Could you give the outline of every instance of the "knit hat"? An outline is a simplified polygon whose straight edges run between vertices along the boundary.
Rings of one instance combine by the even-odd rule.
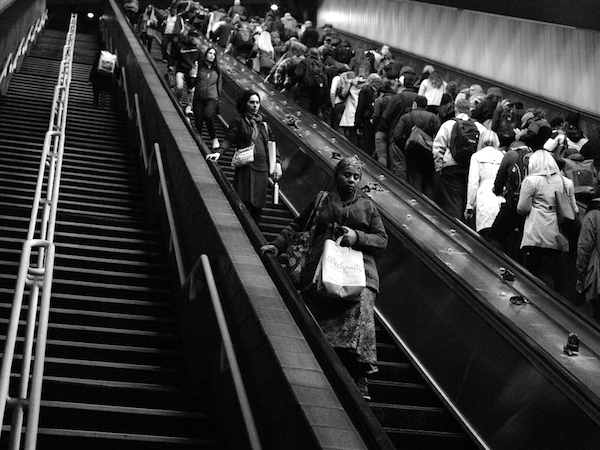
[[[526,112],[522,117],[521,126],[522,128],[526,126],[530,120],[534,118],[535,116],[533,112]]]

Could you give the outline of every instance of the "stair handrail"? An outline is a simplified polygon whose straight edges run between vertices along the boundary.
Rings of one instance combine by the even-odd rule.
[[[54,234],[63,157],[68,101],[77,19],[77,14],[72,14],[63,53],[58,80],[55,88],[49,125],[44,141],[28,231],[21,256],[0,372],[0,421],[4,418],[5,409],[8,404],[14,408],[10,430],[9,450],[19,450],[22,441],[25,450],[34,450],[36,446],[45,356],[55,251]],[[30,287],[20,376],[17,396],[9,397],[11,372],[26,285]],[[22,439],[24,414],[26,407],[28,411],[27,425]],[[39,232],[35,238],[40,210],[42,208],[42,216],[39,222]],[[33,362],[31,374],[31,388],[29,391],[30,371]],[[35,340],[35,358],[32,354]],[[41,302],[39,296],[41,290]]]
[[[260,440],[240,370],[218,291],[216,285],[209,259],[205,254],[201,255],[187,277],[185,277],[185,270],[175,221],[173,213],[159,144],[155,143],[148,160],[147,172],[150,176],[153,171],[152,161],[155,160],[160,183],[158,195],[162,195],[170,230],[169,249],[174,253],[181,286],[183,290],[188,290],[189,299],[192,300],[196,298],[197,277],[199,270],[203,270],[221,336],[222,344],[232,376],[234,385],[245,425],[252,450],[261,450]],[[139,104],[136,100],[136,111],[138,111]]]
[[[44,27],[48,17],[48,10],[46,9],[40,18],[37,19],[35,23],[31,25],[26,36],[22,38],[15,52],[11,52],[4,63],[4,65],[0,74],[0,97],[6,94],[13,73],[19,71],[24,57],[29,51],[31,44],[35,42],[40,32]]]
[[[222,340],[222,349],[224,350],[231,373],[239,404],[249,440],[251,450],[261,450],[261,445],[258,433],[240,369],[237,360],[233,344],[214,277],[209,258],[206,254],[202,254],[192,269],[182,285],[182,289],[189,289],[189,298],[191,302],[195,299],[197,291],[197,277],[198,273],[202,268],[209,292]]]

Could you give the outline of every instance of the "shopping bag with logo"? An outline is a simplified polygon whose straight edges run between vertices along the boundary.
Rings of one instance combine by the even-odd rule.
[[[361,292],[366,286],[366,280],[363,256],[362,252],[353,249],[349,247],[340,246],[341,238],[336,241],[329,239],[325,241],[324,248],[319,265],[316,270],[314,279],[318,292],[323,295],[336,299],[347,301],[359,301]]]
[[[98,72],[111,75],[114,73],[117,59],[117,55],[110,53],[109,51],[103,50],[101,52],[97,68]]]

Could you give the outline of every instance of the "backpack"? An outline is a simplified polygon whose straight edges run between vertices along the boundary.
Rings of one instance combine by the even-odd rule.
[[[518,157],[514,164],[509,169],[507,180],[507,193],[513,196],[507,196],[507,200],[511,200],[516,203],[519,197],[521,185],[524,179],[528,174],[528,166],[530,157],[533,153],[532,149],[526,146],[522,146],[514,149],[518,154]]]
[[[477,149],[480,133],[477,127],[473,121],[469,120],[455,119],[456,123],[453,127],[451,135],[449,148],[452,155],[457,164],[468,164],[472,155]]]
[[[238,45],[251,42],[252,38],[250,31],[247,27],[242,27],[237,30],[235,38]]]
[[[112,75],[114,72],[116,64],[117,56],[113,54],[108,51],[103,50],[101,52],[97,68],[97,71],[100,73]]]
[[[515,135],[514,130],[516,126],[517,112],[512,108],[508,108],[502,111],[498,128],[496,132],[499,138],[501,143],[509,143],[514,141]]]
[[[346,40],[342,42],[339,46],[337,46],[335,51],[334,58],[338,61],[343,63],[348,64],[354,55],[354,50],[353,52],[352,46],[350,42]]]
[[[565,176],[573,181],[574,187],[574,191],[576,195],[594,195],[596,190],[597,184],[598,173],[594,165],[594,160],[590,159],[581,161],[576,161],[565,157],[563,160],[565,164],[564,169]]]
[[[323,65],[318,59],[312,58],[307,58],[308,66],[305,74],[303,80],[303,84],[309,88],[318,90],[320,94],[327,86],[327,80]]]

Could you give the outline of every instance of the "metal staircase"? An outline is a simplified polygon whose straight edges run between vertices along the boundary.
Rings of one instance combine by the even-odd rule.
[[[116,107],[114,98],[109,96],[106,109],[93,109],[88,75],[98,47],[96,37],[78,34],[76,38],[62,177],[55,237],[56,254],[38,441],[38,449],[113,448],[124,449],[223,448],[220,422],[213,415],[213,404],[208,393],[193,388],[184,368],[182,342],[178,333],[175,305],[161,234],[154,226],[144,204],[137,155],[129,150],[125,118]],[[45,29],[13,80],[6,96],[0,99],[0,331],[4,342],[22,243],[25,238],[39,161],[65,34]],[[7,448],[11,414],[5,414],[0,448]],[[18,377],[20,348],[18,344],[12,374]]]

